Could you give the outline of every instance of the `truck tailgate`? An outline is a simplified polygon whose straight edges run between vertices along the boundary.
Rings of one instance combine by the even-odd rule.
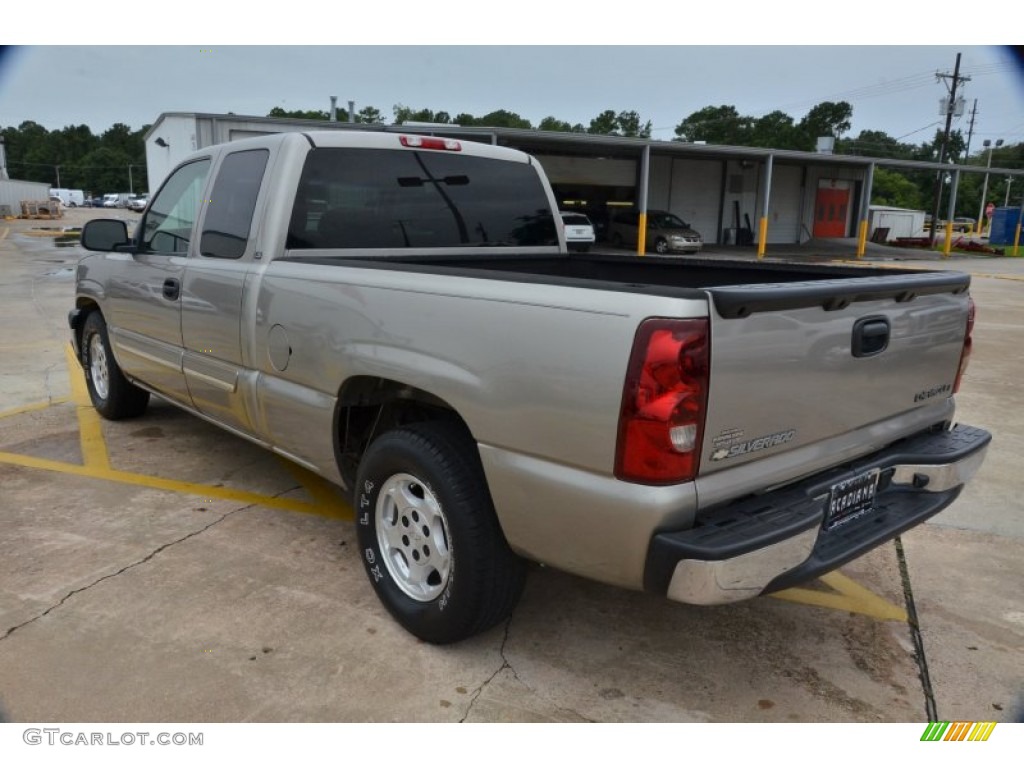
[[[859,429],[911,410],[940,402],[952,395],[967,326],[969,276],[959,273],[928,273],[767,285],[709,288],[711,315],[711,355],[710,388],[700,472],[704,476]]]

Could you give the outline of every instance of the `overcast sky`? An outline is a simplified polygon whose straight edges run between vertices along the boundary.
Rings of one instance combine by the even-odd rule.
[[[741,114],[759,116],[778,108],[798,120],[817,102],[845,100],[853,104],[853,136],[863,129],[881,130],[910,144],[928,140],[940,124],[938,101],[947,91],[935,72],[952,72],[957,52],[963,52],[961,73],[972,78],[962,89],[969,109],[977,99],[974,149],[985,138],[1024,142],[1024,74],[1018,51],[998,46],[643,46],[268,46],[210,45],[125,47],[44,45],[7,48],[0,57],[0,127],[33,120],[50,129],[85,123],[98,133],[119,121],[137,129],[169,111],[264,115],[275,106],[291,109],[329,109],[329,96],[336,95],[342,108],[352,99],[358,109],[374,105],[391,121],[395,104],[481,116],[498,108],[514,111],[535,124],[548,115],[585,126],[602,110],[635,110],[652,123],[654,139],[672,139],[675,126],[690,113],[709,105],[733,104]],[[953,123],[967,134],[967,115]]]

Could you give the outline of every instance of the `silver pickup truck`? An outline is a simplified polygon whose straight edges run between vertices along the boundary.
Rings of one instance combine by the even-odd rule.
[[[94,406],[110,420],[141,415],[152,393],[313,470],[350,492],[365,572],[385,606],[408,631],[432,643],[456,642],[507,618],[520,595],[528,559],[601,581],[703,605],[741,600],[807,581],[898,535],[951,504],[981,463],[991,435],[954,422],[954,400],[970,351],[974,310],[966,274],[568,253],[553,195],[541,168],[529,155],[494,146],[416,134],[335,132],[277,134],[215,146],[194,154],[168,175],[131,237],[122,221],[96,220],[87,224],[70,326]]]

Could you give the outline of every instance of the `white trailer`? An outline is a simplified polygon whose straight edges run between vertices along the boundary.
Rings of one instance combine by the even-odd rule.
[[[869,231],[869,237],[874,241],[875,230],[888,229],[885,240],[890,241],[903,237],[920,237],[924,231],[925,211],[910,209],[872,205],[869,209],[870,216]]]
[[[84,205],[84,194],[83,190],[77,189],[55,188],[50,188],[49,193],[50,196],[59,198],[64,206],[69,208],[78,207]]]

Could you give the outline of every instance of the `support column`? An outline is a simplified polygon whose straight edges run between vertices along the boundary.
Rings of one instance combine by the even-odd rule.
[[[859,226],[857,250],[856,257],[861,260],[866,254],[866,244],[868,233],[870,214],[870,204],[875,164],[871,163],[868,167],[862,194],[861,209],[861,220]]]
[[[955,207],[960,175],[960,170],[953,171],[952,189],[951,188],[945,232],[945,240],[943,248],[943,257],[948,258],[951,252],[953,224],[953,220],[955,215]]]
[[[764,257],[767,243],[768,216],[769,208],[774,156],[770,154],[767,156],[762,214],[759,224],[759,232],[757,256],[759,261]]]
[[[646,251],[647,217],[649,176],[650,148],[649,144],[644,147],[641,160],[641,174],[638,205],[639,211],[638,230],[637,255],[644,256]]]

